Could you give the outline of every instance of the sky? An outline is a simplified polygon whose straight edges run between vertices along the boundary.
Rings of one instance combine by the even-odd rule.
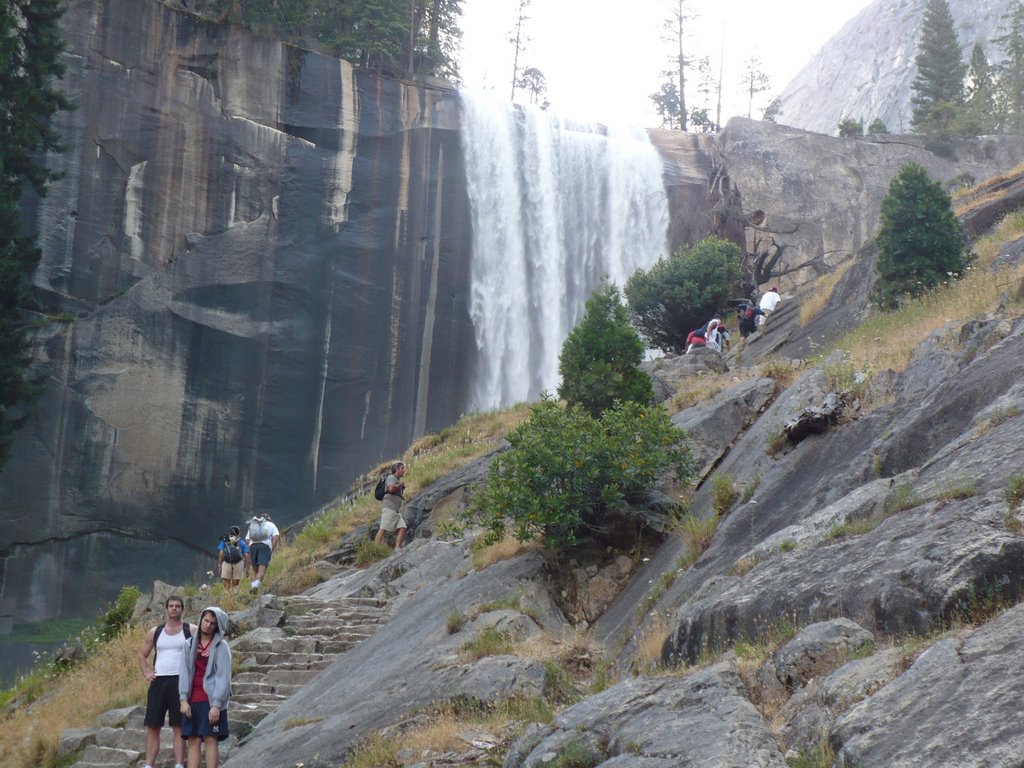
[[[546,77],[551,110],[566,116],[607,123],[651,127],[661,124],[649,96],[659,88],[672,48],[664,38],[663,24],[677,4],[671,0],[627,0],[617,3],[598,0],[532,0],[526,11],[525,29],[530,38],[519,64],[539,68]],[[732,115],[747,115],[748,97],[741,82],[746,60],[756,54],[769,78],[769,90],[754,97],[752,117],[759,118],[772,99],[840,28],[872,0],[729,0],[686,0],[690,32],[685,40],[688,56],[710,56],[715,73],[724,60],[722,124]],[[493,91],[505,98],[510,96],[514,47],[507,41],[515,23],[520,0],[463,0],[461,75],[466,88]],[[688,106],[703,106],[688,92]],[[716,105],[708,104],[713,118]]]

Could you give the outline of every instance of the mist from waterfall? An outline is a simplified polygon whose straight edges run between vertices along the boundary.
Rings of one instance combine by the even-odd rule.
[[[544,389],[553,393],[558,384],[558,356],[565,338],[582,316],[585,303],[604,275],[620,287],[637,268],[647,268],[667,254],[668,207],[660,157],[644,131],[568,122],[533,107],[514,106],[495,97],[462,92],[462,136],[472,223],[471,312],[479,355],[471,404],[475,410],[489,410],[537,398]]]

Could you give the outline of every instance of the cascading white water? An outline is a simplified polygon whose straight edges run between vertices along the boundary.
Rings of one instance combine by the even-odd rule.
[[[474,394],[474,409],[488,410],[535,398],[546,389],[553,392],[558,383],[558,356],[564,339],[582,316],[585,303],[604,275],[621,287],[636,269],[648,267],[667,254],[668,210],[660,157],[643,130],[570,124],[535,108],[515,106],[492,97],[462,92],[462,135],[472,222],[471,312],[479,351]]]

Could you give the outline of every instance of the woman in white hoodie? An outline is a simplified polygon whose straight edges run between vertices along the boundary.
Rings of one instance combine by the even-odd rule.
[[[228,621],[226,613],[218,607],[211,606],[203,610],[199,622],[199,631],[191,639],[182,656],[178,680],[179,695],[182,718],[181,736],[188,744],[188,768],[200,768],[200,742],[206,745],[206,768],[217,768],[219,761],[219,741],[228,738],[227,704],[230,696],[231,672],[231,652],[225,636]]]

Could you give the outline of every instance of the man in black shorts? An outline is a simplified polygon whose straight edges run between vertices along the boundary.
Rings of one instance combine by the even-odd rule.
[[[139,653],[140,668],[145,678],[150,680],[144,724],[147,728],[145,768],[153,768],[160,748],[160,732],[164,724],[166,715],[174,734],[173,751],[176,768],[183,768],[184,756],[184,745],[181,738],[181,716],[178,698],[178,671],[182,656],[190,637],[198,631],[196,626],[182,622],[184,607],[182,598],[172,594],[165,603],[166,622],[152,628],[148,633]],[[150,668],[149,657],[155,648],[156,653]]]

